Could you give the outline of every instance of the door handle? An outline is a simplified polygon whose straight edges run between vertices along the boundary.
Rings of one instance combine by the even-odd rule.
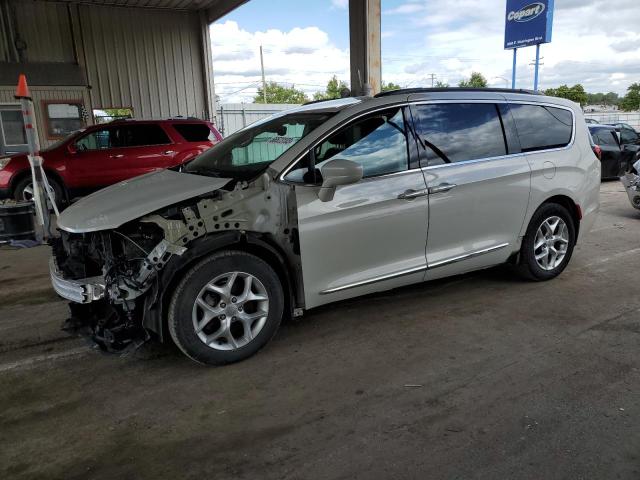
[[[449,191],[457,186],[456,184],[444,183],[438,185],[433,187],[429,187],[428,190],[429,194],[443,193]]]
[[[429,193],[428,189],[416,190],[411,189],[407,190],[401,194],[399,194],[397,198],[403,200],[411,200],[419,197],[428,195]]]
[[[109,158],[123,158],[124,156],[124,154],[117,154],[113,155],[110,155]]]
[[[164,155],[170,155],[176,153],[176,152],[172,150],[168,150],[161,153]]]

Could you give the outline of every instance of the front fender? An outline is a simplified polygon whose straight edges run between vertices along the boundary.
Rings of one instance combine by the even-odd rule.
[[[268,242],[261,239],[262,234],[236,231],[226,231],[197,239],[190,243],[186,252],[180,256],[175,255],[168,261],[158,277],[157,281],[144,298],[144,304],[142,326],[156,334],[161,342],[165,339],[165,327],[164,320],[166,308],[170,300],[170,296],[186,269],[192,266],[203,257],[226,247],[235,246],[247,249],[256,248],[269,252],[269,256],[280,264],[280,271],[284,276],[284,288],[289,291],[289,296],[292,300],[292,304],[296,303],[294,299],[299,297],[298,293],[293,291],[293,283],[291,279],[294,275],[283,254],[275,247]]]

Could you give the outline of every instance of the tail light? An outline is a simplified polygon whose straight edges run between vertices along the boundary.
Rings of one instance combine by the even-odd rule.
[[[592,145],[592,150],[599,160],[602,160],[602,151],[600,146],[598,145]]]

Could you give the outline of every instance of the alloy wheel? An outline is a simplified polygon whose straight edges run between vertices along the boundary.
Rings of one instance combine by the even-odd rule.
[[[567,253],[569,245],[569,230],[564,220],[557,216],[552,216],[543,221],[536,233],[534,244],[534,254],[537,264],[544,270],[548,271],[553,270],[559,266],[563,261]]]
[[[250,274],[242,272],[230,272],[218,276],[202,288],[195,300],[192,312],[192,319],[194,331],[203,343],[216,350],[234,350],[245,346],[255,338],[263,328],[266,322],[269,310],[269,297],[266,289],[258,278]]]

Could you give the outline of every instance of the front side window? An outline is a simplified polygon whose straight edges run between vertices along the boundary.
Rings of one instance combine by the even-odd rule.
[[[209,149],[187,165],[184,170],[187,173],[243,179],[250,179],[261,173],[273,162],[303,138],[327,120],[332,114],[315,112],[311,113],[304,112],[281,115],[258,122],[237,132],[220,142],[215,148]]]
[[[407,138],[402,108],[400,107],[377,113],[357,121],[333,134],[326,140],[314,148],[313,163],[311,153],[304,157],[285,177],[287,181],[316,184],[321,182],[319,174],[321,166],[328,161],[335,158],[350,160],[360,164],[363,168],[364,177],[373,177],[402,171],[407,169],[409,160],[407,144]],[[311,166],[315,162],[315,169]]]
[[[106,129],[96,130],[91,132],[76,141],[75,146],[78,151],[95,150],[100,150],[114,148],[122,145],[122,132],[116,128],[104,128]]]
[[[497,105],[493,104],[473,103],[451,103],[449,104],[435,104],[415,105],[412,109],[414,116],[415,127],[420,146],[427,165],[431,166],[501,156],[507,154],[507,149]]]
[[[521,146],[523,152],[529,152],[552,148],[559,148],[567,146],[571,141],[573,130],[573,120],[572,113],[565,109],[538,105],[520,104],[511,104],[510,108],[514,118]]]

